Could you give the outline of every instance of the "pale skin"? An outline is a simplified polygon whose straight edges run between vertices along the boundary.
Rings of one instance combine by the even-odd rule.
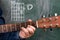
[[[27,28],[22,27],[19,33],[19,36],[22,38],[27,38],[31,37],[34,33],[36,29],[36,28],[30,25],[28,25]],[[33,20],[30,19],[27,21],[31,22]]]

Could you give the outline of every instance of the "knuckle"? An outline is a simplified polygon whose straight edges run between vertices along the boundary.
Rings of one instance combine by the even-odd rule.
[[[34,33],[34,31],[30,28],[28,28],[29,33]]]
[[[35,31],[37,29],[35,27],[31,26],[29,27]]]

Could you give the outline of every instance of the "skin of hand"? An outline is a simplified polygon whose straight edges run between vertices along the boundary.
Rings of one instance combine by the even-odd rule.
[[[36,29],[36,28],[30,25],[28,25],[27,28],[21,27],[21,29],[19,33],[19,36],[22,38],[27,38],[31,37],[34,33]],[[31,22],[32,20],[31,19],[27,20]]]

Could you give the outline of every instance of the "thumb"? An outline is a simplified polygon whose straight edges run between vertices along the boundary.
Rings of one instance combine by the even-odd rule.
[[[28,19],[28,22],[32,22],[32,20],[30,19]]]

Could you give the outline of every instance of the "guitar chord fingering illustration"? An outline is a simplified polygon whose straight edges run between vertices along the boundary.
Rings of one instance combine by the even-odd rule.
[[[24,3],[20,3],[15,1],[11,1],[11,21],[24,21],[25,20],[24,17],[25,19],[25,15],[24,12],[25,14]]]

